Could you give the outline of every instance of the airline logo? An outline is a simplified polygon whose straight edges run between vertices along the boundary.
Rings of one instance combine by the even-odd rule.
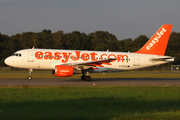
[[[71,71],[68,70],[60,70],[60,72],[67,73]]]
[[[93,60],[91,61],[96,61],[100,58],[100,60],[106,59],[113,58],[117,59],[117,62],[123,61],[122,62],[126,61],[128,63],[129,60],[128,55],[124,55],[118,54],[119,55],[111,54],[101,54],[99,58],[97,55],[98,55],[98,54],[94,52],[90,53],[81,53],[81,51],[74,51],[76,55],[74,56],[73,57],[72,52],[54,52],[54,53],[47,51],[48,52],[37,51],[35,54],[35,58],[37,59],[52,60],[61,60],[62,63],[64,63],[68,62],[69,58],[70,59],[74,61],[77,61],[81,59],[84,61]],[[114,62],[113,60],[112,62]]]
[[[159,40],[164,34],[167,30],[164,28],[162,28],[160,32],[157,32],[155,37],[153,39],[146,47],[147,50],[150,50],[153,46],[154,45],[158,42],[159,42]]]

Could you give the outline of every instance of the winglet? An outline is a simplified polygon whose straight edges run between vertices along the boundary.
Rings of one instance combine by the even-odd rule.
[[[166,54],[165,53],[168,42],[171,31],[173,25],[163,24],[165,25],[162,25],[159,29],[150,39],[139,51],[133,53],[149,54],[162,55]]]

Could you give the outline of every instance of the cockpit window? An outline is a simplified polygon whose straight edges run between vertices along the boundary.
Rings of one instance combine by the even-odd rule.
[[[19,53],[15,53],[11,56],[16,56],[20,57],[23,56]]]

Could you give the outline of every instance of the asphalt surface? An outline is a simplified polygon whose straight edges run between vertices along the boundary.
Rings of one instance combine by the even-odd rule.
[[[180,85],[180,79],[151,79],[143,78],[141,79],[91,79],[93,80],[86,82],[88,81],[82,81],[79,79],[44,79],[33,79],[30,81],[29,81],[26,79],[0,79],[0,86],[21,86],[25,85],[32,86],[119,86],[131,86],[146,85],[144,86],[149,85],[157,86],[162,85],[168,86],[175,85]]]

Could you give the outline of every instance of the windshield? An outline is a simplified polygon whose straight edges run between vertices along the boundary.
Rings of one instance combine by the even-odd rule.
[[[23,56],[19,53],[15,53],[11,56],[16,56],[20,57]]]

